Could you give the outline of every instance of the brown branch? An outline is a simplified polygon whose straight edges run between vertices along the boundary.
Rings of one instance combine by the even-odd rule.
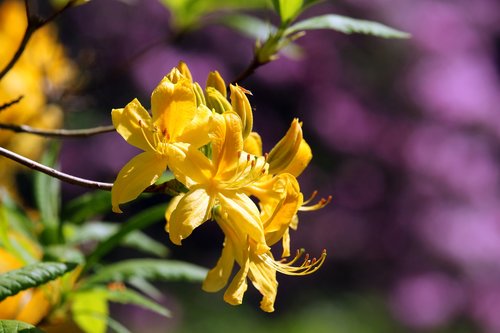
[[[18,48],[15,53],[11,59],[0,72],[0,80],[9,72],[19,59],[23,53],[33,33],[45,25],[54,20],[65,11],[74,5],[77,0],[71,0],[63,7],[59,10],[53,13],[49,18],[43,19],[37,16],[32,16],[30,12],[29,1],[25,0],[25,4],[27,20],[27,26],[24,34],[20,44]]]
[[[257,55],[255,55],[251,62],[244,71],[241,72],[231,83],[231,84],[236,85],[234,84],[239,84],[254,73],[256,69],[266,64],[268,62],[260,62],[258,59]]]
[[[94,181],[89,180],[77,177],[64,173],[52,168],[46,166],[37,162],[15,153],[0,146],[0,155],[1,155],[23,165],[29,168],[46,174],[50,176],[71,184],[93,189],[98,189],[110,191],[113,185],[112,183],[105,183]]]
[[[22,95],[18,97],[18,98],[4,104],[0,105],[0,112],[18,103],[22,100],[24,96]]]
[[[65,129],[57,129],[51,130],[34,128],[26,125],[4,124],[0,123],[0,130],[9,130],[18,133],[27,133],[47,137],[54,137],[58,138],[65,137],[87,137],[99,134],[107,133],[115,131],[115,129],[112,125],[108,126],[102,126],[86,129],[77,129],[73,130]]]
[[[107,183],[90,180],[70,175],[44,165],[20,155],[2,147],[0,147],[0,156],[3,156],[34,170],[41,172],[65,182],[71,184],[87,188],[111,191],[114,183]],[[175,196],[183,191],[183,185],[175,179],[157,185],[155,184],[148,187],[142,192],[155,193],[164,193],[171,196]]]

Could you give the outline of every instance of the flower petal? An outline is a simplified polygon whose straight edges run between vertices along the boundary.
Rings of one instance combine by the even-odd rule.
[[[169,157],[169,166],[177,179],[187,187],[190,188],[196,184],[207,184],[208,180],[213,177],[214,172],[212,163],[204,154],[194,147],[186,144],[177,143],[175,144],[171,144],[167,146],[167,154]]]
[[[223,288],[227,283],[233,269],[235,258],[233,252],[233,248],[230,241],[226,240],[224,243],[224,247],[221,255],[215,267],[210,270],[207,275],[203,283],[202,289],[208,292],[216,292]]]
[[[241,267],[237,274],[235,276],[224,294],[224,300],[228,303],[232,305],[240,305],[242,302],[244,294],[247,289],[247,276],[250,267],[250,263],[248,257],[248,249],[245,250],[246,253],[244,262],[240,263]]]
[[[243,150],[242,124],[238,115],[232,112],[227,112],[222,115],[224,121],[215,121],[212,140],[212,159],[217,170],[222,172],[226,172],[237,165],[238,159],[238,153]]]
[[[265,263],[263,260],[256,256],[250,255],[249,271],[248,275],[254,286],[263,296],[260,306],[263,311],[270,312],[274,312],[274,303],[276,298],[277,292],[278,283],[276,279],[276,270]]]
[[[150,152],[144,152],[131,159],[120,171],[113,185],[111,193],[112,197],[112,208],[114,212],[121,213],[119,206],[121,204],[132,200],[138,197],[142,193],[144,189],[153,184],[161,175],[165,171],[167,164],[167,160],[160,155]]]
[[[178,136],[176,140],[180,142],[184,142],[190,144],[196,148],[199,148],[210,142],[209,133],[213,125],[212,112],[204,105],[199,105],[193,119],[187,124],[182,133]]]
[[[269,251],[269,248],[266,243],[264,232],[258,209],[253,201],[246,195],[242,193],[229,192],[223,193],[219,193],[218,197],[221,207],[223,213],[227,214],[228,217],[232,224],[233,230],[234,228],[238,234],[244,234],[256,242],[256,252],[259,254]]]
[[[248,137],[244,140],[244,146],[243,150],[248,153],[257,156],[262,156],[262,141],[260,135],[256,132],[251,132]]]
[[[285,173],[289,173],[296,177],[298,177],[308,165],[312,158],[312,152],[310,147],[305,140],[302,140],[300,144],[299,148],[296,154],[292,160],[281,172]]]
[[[145,151],[152,150],[150,142],[154,142],[153,137],[153,129],[151,116],[149,114],[140,103],[137,99],[132,100],[125,108],[112,110],[112,122],[117,131],[128,143]]]
[[[189,79],[181,75],[177,83],[173,83],[169,78],[165,77],[154,90],[151,97],[152,111],[154,124],[158,126],[162,133],[165,133],[168,139],[176,141],[178,136],[182,133],[184,129],[194,117],[197,110],[196,101],[196,97]]]
[[[194,188],[183,197],[178,203],[176,209],[172,212],[169,222],[169,235],[172,242],[177,245],[181,245],[181,241],[189,236],[195,228],[196,228],[208,219],[213,203],[212,199],[203,188]]]

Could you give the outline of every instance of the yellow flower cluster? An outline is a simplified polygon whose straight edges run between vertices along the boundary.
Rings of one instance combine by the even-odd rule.
[[[253,116],[251,106],[247,97],[248,91],[237,85],[229,85],[230,97],[228,101],[226,84],[217,71],[210,73],[204,90],[193,80],[186,64],[182,62],[163,79],[152,93],[151,102],[151,116],[136,98],[124,108],[112,110],[112,120],[117,131],[129,143],[144,151],[128,162],[119,173],[112,189],[112,204],[114,212],[121,212],[119,205],[134,199],[146,188],[154,183],[168,168],[189,191],[172,199],[166,212],[167,223],[166,228],[172,242],[178,245],[203,223],[210,220],[215,220],[225,234],[224,248],[217,264],[208,274],[203,285],[204,290],[212,292],[218,291],[227,285],[235,262],[240,266],[239,272],[233,278],[224,295],[224,300],[233,305],[241,304],[247,285],[247,277],[263,296],[261,307],[264,311],[273,312],[277,289],[276,272],[292,275],[304,275],[316,271],[326,259],[325,251],[317,260],[306,257],[302,264],[294,265],[303,254],[299,251],[291,262],[275,260],[270,247],[282,240],[283,252],[282,257],[288,257],[290,253],[289,228],[297,229],[297,214],[298,210],[315,210],[327,204],[329,200],[323,199],[315,205],[306,206],[296,178],[308,164],[312,157],[310,148],[303,138],[301,124],[295,118],[286,134],[268,154],[262,154],[262,143],[259,135],[252,131]],[[258,199],[258,206],[252,198]]]
[[[35,32],[17,63],[0,81],[0,105],[11,102],[23,96],[20,102],[0,111],[0,122],[8,124],[19,124],[50,129],[60,125],[62,118],[61,110],[55,105],[48,102],[48,95],[57,96],[62,88],[74,75],[75,69],[66,57],[62,46],[58,43],[54,26],[48,25]],[[25,8],[22,1],[7,0],[0,4],[0,68],[4,68],[6,64],[10,61],[21,41],[27,25]],[[30,158],[35,158],[41,151],[44,139],[26,134],[15,134],[11,132],[0,130],[0,146],[16,152]],[[14,175],[20,165],[0,157],[0,188],[4,187],[15,196]]]

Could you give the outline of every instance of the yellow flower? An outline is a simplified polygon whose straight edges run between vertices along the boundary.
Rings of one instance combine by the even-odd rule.
[[[241,120],[235,113],[227,112],[221,115],[214,115],[214,126],[211,139],[212,151],[212,159],[208,158],[192,146],[186,151],[180,149],[176,150],[177,154],[172,154],[172,170],[178,179],[188,188],[189,192],[174,202],[175,207],[171,207],[167,212],[166,216],[168,222],[166,228],[173,243],[180,245],[182,240],[189,236],[195,228],[211,218],[212,207],[219,206],[222,211],[233,219],[244,232],[256,242],[256,250],[259,254],[270,250],[265,241],[264,232],[258,208],[252,200],[244,193],[243,189],[266,174],[267,165],[264,158],[258,158],[249,154],[242,152],[243,146]]]
[[[235,220],[221,209],[216,209],[214,215],[215,220],[224,232],[226,236],[221,256],[215,267],[209,271],[203,285],[204,290],[210,292],[217,292],[226,285],[232,272],[235,260],[240,268],[225,292],[224,300],[230,304],[235,305],[241,304],[247,287],[247,278],[249,278],[254,286],[263,296],[260,306],[263,311],[274,312],[274,302],[276,298],[278,284],[276,278],[276,272],[291,275],[305,275],[315,272],[323,263],[326,257],[325,250],[318,260],[314,259],[310,260],[307,254],[301,266],[293,266],[303,254],[299,250],[294,259],[287,263],[282,260],[276,261],[270,251],[261,254],[256,248],[256,243],[240,228],[241,222]],[[266,239],[274,233],[275,227],[280,222],[268,220],[265,224]],[[277,214],[270,218],[271,220],[282,214]]]
[[[30,40],[22,55],[16,64],[0,81],[0,105],[15,100],[23,95],[23,99],[18,103],[0,111],[0,123],[7,123],[29,125],[48,129],[58,127],[62,120],[62,114],[60,108],[53,104],[49,104],[49,95],[55,100],[76,74],[73,64],[67,59],[63,47],[58,41],[55,26],[48,24],[35,33]],[[23,1],[8,0],[0,3],[0,68],[4,67],[11,59],[20,43],[26,28],[26,15]],[[0,130],[0,145],[3,147],[33,159],[37,158],[43,147],[44,139],[33,135],[21,134]],[[16,196],[15,185],[15,173],[20,169],[19,165],[9,160],[2,158],[0,162],[0,187],[6,188],[12,196]]]
[[[112,204],[114,212],[121,212],[119,205],[134,199],[147,187],[153,184],[166,169],[170,159],[170,155],[185,151],[190,147],[197,149],[209,142],[208,131],[211,115],[210,110],[202,104],[197,106],[195,94],[190,77],[182,74],[178,68],[174,68],[159,84],[153,92],[151,98],[151,105],[152,117],[136,98],[124,108],[112,110],[112,120],[116,129],[128,143],[145,151],[131,159],[120,171],[112,188]]]

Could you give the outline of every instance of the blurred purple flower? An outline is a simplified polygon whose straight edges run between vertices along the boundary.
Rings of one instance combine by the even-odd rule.
[[[403,278],[395,287],[390,298],[390,306],[395,317],[403,323],[415,329],[431,329],[447,323],[457,315],[464,305],[464,294],[460,284],[443,274],[438,272],[430,272]]]

